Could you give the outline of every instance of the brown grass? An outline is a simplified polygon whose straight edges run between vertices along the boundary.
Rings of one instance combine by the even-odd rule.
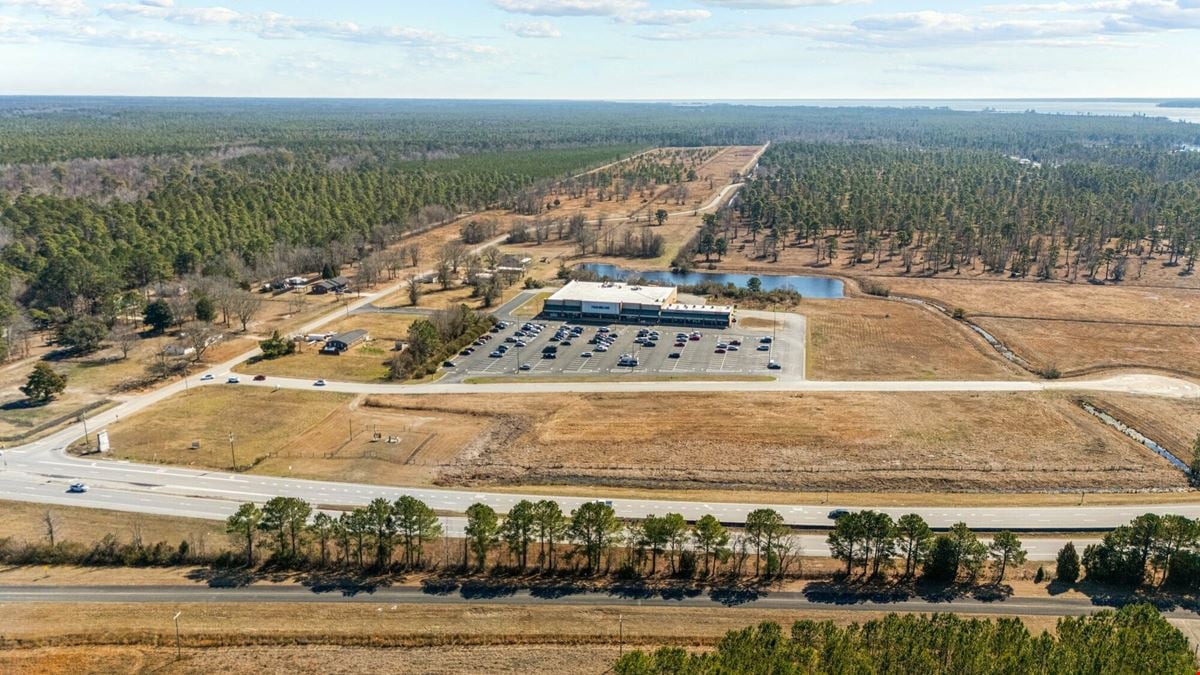
[[[865,298],[844,298],[836,300],[807,300],[799,310],[808,321],[808,376],[813,379],[855,380],[1013,379],[1018,374],[990,347],[964,327],[949,319],[919,306],[896,301]]]
[[[322,332],[339,333],[359,328],[368,330],[369,341],[357,345],[341,355],[320,354],[320,343],[302,345],[298,353],[269,360],[262,360],[243,367],[243,372],[287,377],[322,378],[362,382],[377,382],[387,380],[389,372],[388,362],[394,354],[395,341],[405,337],[410,326],[418,316],[390,313],[359,313],[336,320],[323,327]]]
[[[596,485],[632,488],[889,491],[1026,491],[1109,490],[1184,487],[1184,477],[1150,452],[1081,411],[1069,398],[1053,395],[1001,394],[804,394],[642,394],[534,395],[457,399],[447,396],[374,398],[402,410],[474,411],[495,416],[498,425],[470,446],[455,466],[444,471],[441,479],[451,484]]]
[[[1200,328],[1154,326],[1141,324],[1102,323],[999,318],[974,318],[976,323],[988,331],[1036,368],[1055,367],[1064,377],[1105,368],[1149,368],[1170,370],[1200,376]]]
[[[1184,461],[1190,461],[1193,445],[1200,434],[1200,401],[1107,393],[1103,394],[1088,394],[1084,399],[1128,425],[1133,427]]]
[[[8,538],[18,542],[43,543],[47,541],[43,518],[45,513],[50,512],[54,518],[56,538],[61,541],[68,541],[90,546],[110,533],[127,542],[137,534],[147,543],[162,541],[176,544],[185,539],[195,542],[206,541],[211,545],[220,545],[226,541],[222,524],[200,519],[140,514],[89,508],[37,504],[17,501],[0,501],[0,509],[5,515],[0,521],[0,540]]]
[[[380,484],[430,484],[437,469],[451,462],[470,441],[480,435],[489,422],[466,413],[406,412],[362,406],[350,395],[216,385],[172,398],[143,413],[109,426],[114,458],[170,464],[228,469],[232,464],[228,434],[233,432],[238,466],[253,466],[252,473]],[[195,439],[202,447],[193,451],[190,446]]]

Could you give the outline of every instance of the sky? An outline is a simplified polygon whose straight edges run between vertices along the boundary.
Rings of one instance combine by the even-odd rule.
[[[325,0],[125,0],[0,0],[0,94],[563,99],[686,99],[1200,97],[1200,0],[638,0]]]

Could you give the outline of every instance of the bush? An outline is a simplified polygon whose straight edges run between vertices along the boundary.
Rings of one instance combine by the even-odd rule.
[[[869,295],[881,297],[890,297],[890,288],[887,286],[879,282],[871,280],[864,280],[861,285],[863,292]]]

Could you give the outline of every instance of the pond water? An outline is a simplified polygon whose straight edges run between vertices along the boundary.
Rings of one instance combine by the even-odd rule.
[[[681,273],[669,271],[647,271],[631,270],[608,264],[586,263],[579,267],[614,280],[622,280],[630,278],[642,278],[648,281],[680,286],[712,282],[724,285],[732,283],[736,286],[745,288],[750,278],[757,277],[761,282],[763,290],[793,290],[800,293],[803,298],[843,298],[843,281],[835,278],[815,276],[750,274],[746,273],[693,272]]]

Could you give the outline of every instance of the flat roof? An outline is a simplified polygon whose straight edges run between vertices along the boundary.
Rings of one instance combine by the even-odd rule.
[[[572,281],[551,296],[548,300],[608,303],[626,303],[635,304],[664,305],[675,292],[675,287],[663,286],[632,285],[614,282],[596,282]]]
[[[677,312],[682,311],[697,313],[722,313],[727,314],[732,313],[734,307],[730,306],[702,305],[690,304],[677,304],[666,304],[662,309],[665,311],[673,311]]]

